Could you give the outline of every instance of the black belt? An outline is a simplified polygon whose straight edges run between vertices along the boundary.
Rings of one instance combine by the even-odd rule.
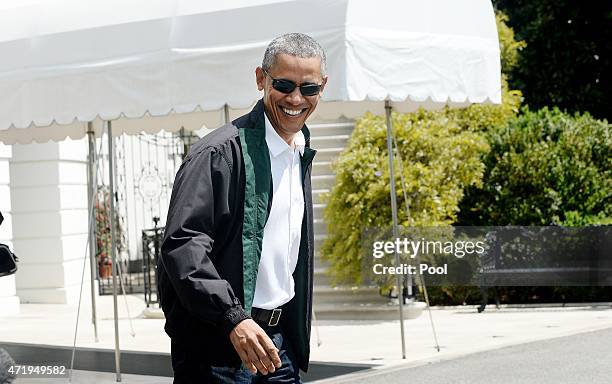
[[[253,307],[251,312],[251,316],[254,320],[268,325],[269,326],[274,326],[278,325],[281,316],[282,310],[281,308],[277,308],[269,310],[258,308]]]

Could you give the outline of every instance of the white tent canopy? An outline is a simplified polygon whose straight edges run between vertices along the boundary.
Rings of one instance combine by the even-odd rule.
[[[103,120],[113,120],[114,134],[199,128],[203,125],[213,128],[223,123],[223,106],[229,106],[231,115],[236,116],[247,110],[261,95],[256,88],[254,70],[260,63],[266,46],[274,37],[287,32],[304,32],[318,40],[327,52],[329,81],[317,110],[311,119],[333,119],[341,116],[356,117],[367,111],[384,114],[384,100],[391,100],[394,110],[409,111],[421,107],[432,109],[445,105],[458,106],[474,103],[497,103],[501,102],[499,48],[493,8],[488,0],[439,0],[417,1],[395,0],[231,0],[220,2],[177,0],[13,0],[0,3],[0,140],[6,144],[82,138],[86,132],[86,122],[93,121],[99,135]]]

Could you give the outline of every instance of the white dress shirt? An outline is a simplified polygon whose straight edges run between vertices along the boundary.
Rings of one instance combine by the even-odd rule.
[[[265,309],[273,309],[287,303],[295,296],[293,273],[297,264],[304,206],[301,171],[301,156],[304,152],[305,140],[302,132],[298,132],[293,140],[295,148],[291,148],[277,133],[264,113],[265,119],[265,137],[269,152],[273,187],[272,204],[268,219],[264,228],[263,242],[253,302],[253,307]]]

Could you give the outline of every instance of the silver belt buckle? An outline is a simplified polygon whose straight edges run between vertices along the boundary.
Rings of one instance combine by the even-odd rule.
[[[272,314],[269,320],[268,325],[269,326],[274,326],[278,325],[282,311],[282,309],[278,308],[272,310]]]

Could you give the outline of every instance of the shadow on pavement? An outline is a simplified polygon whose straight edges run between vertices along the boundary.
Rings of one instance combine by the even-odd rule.
[[[10,354],[17,364],[42,365],[63,365],[69,368],[71,357],[71,347],[32,344],[12,343],[1,342],[0,346]],[[131,374],[172,377],[173,373],[169,353],[158,353],[121,351],[121,373]],[[108,372],[114,372],[115,367],[114,360],[114,350],[86,348],[78,348],[75,355],[74,369],[87,371]],[[329,378],[370,369],[376,365],[370,364],[355,364],[324,362],[311,362],[308,373],[302,373],[302,379],[307,382]]]

